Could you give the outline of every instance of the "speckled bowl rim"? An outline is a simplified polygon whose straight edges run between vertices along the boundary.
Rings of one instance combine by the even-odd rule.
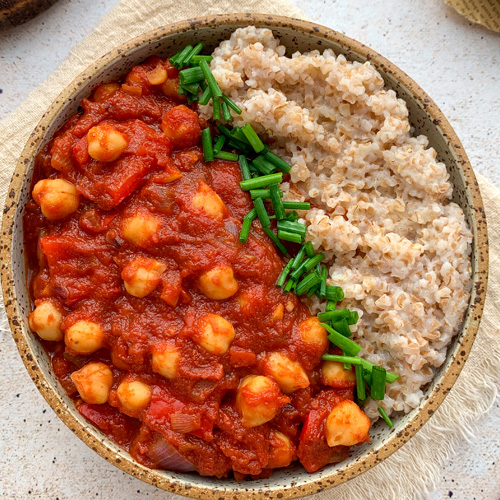
[[[35,129],[23,151],[14,173],[8,193],[2,227],[2,234],[5,242],[0,251],[2,261],[2,286],[5,305],[13,336],[25,366],[40,392],[64,423],[83,441],[100,455],[124,471],[144,481],[166,490],[182,495],[205,500],[214,500],[222,498],[292,498],[316,493],[342,483],[360,474],[381,462],[408,441],[425,423],[442,402],[456,380],[468,356],[478,329],[484,304],[488,270],[488,243],[485,216],[480,192],[473,170],[458,138],[441,111],[425,92],[401,70],[369,47],[329,28],[301,20],[286,17],[261,14],[230,14],[196,18],[174,23],[147,32],[114,49],[93,64],[76,78],[58,97],[48,109]],[[57,115],[67,100],[76,93],[84,82],[122,56],[126,51],[160,39],[165,35],[186,32],[201,27],[227,25],[244,26],[251,24],[271,28],[292,28],[298,32],[334,42],[362,56],[404,85],[438,125],[461,166],[472,201],[472,208],[477,228],[475,243],[478,265],[473,298],[469,306],[470,320],[457,345],[455,357],[419,412],[398,432],[393,435],[376,451],[370,450],[358,460],[350,464],[341,472],[334,470],[330,473],[326,470],[322,477],[300,484],[278,489],[257,489],[247,482],[225,491],[223,487],[199,485],[193,475],[181,480],[170,479],[158,471],[146,468],[127,457],[119,457],[105,439],[99,440],[79,422],[51,388],[41,369],[37,358],[31,349],[21,326],[22,322],[17,312],[12,271],[12,229],[19,195],[26,170],[50,123]]]

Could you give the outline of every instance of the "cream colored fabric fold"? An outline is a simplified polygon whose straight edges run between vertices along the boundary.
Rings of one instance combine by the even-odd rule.
[[[425,497],[427,491],[432,490],[439,478],[442,465],[463,437],[470,437],[473,433],[475,422],[493,405],[500,379],[500,338],[497,327],[500,322],[500,192],[479,174],[478,178],[483,196],[490,232],[490,279],[485,310],[479,333],[463,372],[445,401],[422,430],[401,449],[375,468],[344,484],[312,497],[319,500],[360,500],[372,498],[406,500]],[[31,132],[45,110],[63,88],[96,59],[113,47],[147,30],[185,18],[234,11],[234,3],[228,0],[156,1],[124,0],[107,15],[84,41],[74,49],[60,67],[23,102],[20,107],[0,123],[0,198],[3,202],[15,164]],[[287,15],[293,17],[304,17],[300,10],[285,0],[266,2],[262,0],[245,0],[238,3],[238,11]],[[7,333],[8,327],[2,305],[0,311],[0,330]],[[180,498],[165,492],[164,498]],[[11,348],[16,349],[12,341]]]

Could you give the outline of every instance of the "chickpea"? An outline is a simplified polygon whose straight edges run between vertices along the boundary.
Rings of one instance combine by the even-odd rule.
[[[351,446],[369,441],[370,420],[355,403],[349,400],[345,400],[335,406],[328,416],[325,425],[325,433],[328,445],[331,447],[340,445],[347,446]]]
[[[28,320],[30,329],[38,334],[41,339],[48,341],[60,341],[63,337],[63,333],[60,326],[61,325],[62,317],[61,313],[57,307],[51,302],[47,300],[44,300],[39,302],[35,309],[28,315]]]
[[[157,373],[168,379],[172,379],[176,377],[178,369],[178,365],[180,357],[180,354],[178,350],[174,345],[166,344],[157,347],[153,350],[152,359],[152,370]]]
[[[316,317],[311,317],[306,320],[301,322],[299,325],[299,329],[302,340],[307,344],[313,345],[319,349],[322,352],[326,350],[328,345],[328,341],[327,334],[326,330],[320,326],[320,320]]]
[[[120,85],[116,83],[105,83],[107,84],[102,84],[98,86],[94,92],[93,97],[93,101],[97,102],[101,102],[105,100],[109,97],[115,92],[120,89]]]
[[[269,460],[266,468],[277,468],[286,467],[292,463],[296,458],[296,451],[294,445],[288,436],[276,430],[271,430],[270,437],[270,441]]]
[[[179,105],[168,111],[163,117],[161,125],[161,129],[172,144],[175,149],[184,149],[196,145],[201,137],[201,129],[197,113],[184,105]]]
[[[326,361],[322,363],[321,372],[321,382],[326,385],[338,388],[344,388],[356,386],[356,377],[353,370],[345,370],[341,362]]]
[[[35,202],[39,205],[44,216],[51,221],[55,221],[63,219],[77,210],[79,203],[79,196],[76,187],[71,183],[62,179],[45,179],[37,182],[33,189],[32,195]]]
[[[82,367],[81,369],[72,373],[71,378],[75,384],[82,400],[90,404],[103,404],[108,401],[109,393],[113,383],[113,375],[110,369],[106,364],[99,362],[90,362]]]
[[[65,344],[70,350],[80,354],[90,354],[100,349],[104,343],[104,333],[100,325],[94,322],[84,320],[80,320],[75,323],[65,331]]]
[[[235,331],[231,323],[221,316],[216,314],[208,314],[199,320],[199,333],[194,337],[194,341],[212,354],[221,355],[227,352],[228,349],[235,336]]]
[[[294,361],[282,354],[277,352],[267,353],[264,359],[263,366],[263,370],[265,374],[271,376],[278,384],[281,389],[285,394],[289,394],[298,389],[308,387],[310,383],[306,372],[298,361]]]
[[[166,82],[168,76],[166,68],[161,64],[159,63],[156,67],[148,72],[147,75],[148,82],[152,85],[160,85]]]
[[[88,152],[93,159],[103,162],[111,162],[116,160],[128,146],[129,142],[128,138],[123,134],[117,130],[106,124],[102,124],[91,128],[87,134]]]
[[[226,206],[217,193],[210,188],[205,182],[199,184],[199,187],[192,200],[192,203],[194,207],[201,210],[208,216],[218,220],[222,220],[226,210]]]
[[[135,259],[123,269],[121,276],[124,281],[125,288],[129,294],[139,298],[145,297],[155,289],[159,283],[163,272],[168,268],[165,264],[156,260],[139,257]]]
[[[186,97],[178,94],[179,86],[179,78],[169,78],[160,87],[162,91],[165,96],[170,98],[179,100]]]
[[[236,400],[236,408],[241,418],[244,427],[255,427],[263,424],[273,419],[281,407],[289,401],[289,398],[284,398],[281,393],[277,384],[269,377],[257,375],[248,375],[240,383],[237,393]]]
[[[151,243],[152,236],[157,232],[161,225],[160,220],[153,216],[148,214],[138,215],[126,218],[122,222],[122,235],[124,239],[133,244],[144,247]]]
[[[220,265],[202,274],[199,280],[199,288],[204,295],[210,299],[217,300],[224,300],[234,295],[238,290],[238,284],[234,276],[232,267],[229,265]]]
[[[119,385],[116,393],[121,406],[126,410],[132,413],[145,409],[149,405],[152,395],[152,391],[150,386],[138,380],[129,380],[125,379]]]

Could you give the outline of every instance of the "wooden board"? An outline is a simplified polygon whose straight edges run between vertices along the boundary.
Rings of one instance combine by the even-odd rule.
[[[29,20],[45,10],[55,3],[58,0],[0,0],[0,29],[11,26],[16,26]]]

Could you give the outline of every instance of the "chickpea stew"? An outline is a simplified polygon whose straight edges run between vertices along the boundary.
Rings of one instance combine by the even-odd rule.
[[[189,104],[179,90],[179,70],[168,61],[154,56],[130,71],[121,81],[101,85],[81,103],[82,111],[69,119],[37,158],[31,199],[25,208],[24,231],[34,309],[29,316],[30,329],[39,336],[51,360],[54,373],[82,415],[140,463],[150,467],[224,477],[232,473],[236,479],[265,477],[298,459],[310,473],[347,457],[350,446],[368,441],[370,421],[354,401],[355,371],[343,369],[342,362],[321,360],[324,354],[341,355],[341,349],[330,348],[326,330],[297,297],[275,286],[285,265],[266,233],[256,221],[250,228],[244,245],[239,240],[244,216],[254,207],[250,195],[240,189],[241,173],[237,162],[217,158],[206,162],[201,144],[202,131],[215,125],[198,115],[196,102]]]

